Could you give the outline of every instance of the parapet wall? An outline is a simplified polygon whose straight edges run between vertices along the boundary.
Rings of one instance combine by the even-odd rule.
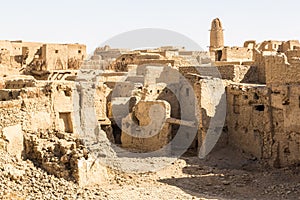
[[[278,84],[295,84],[300,83],[300,61],[298,60],[290,60],[290,62],[288,62],[286,55],[282,54],[281,55],[271,56],[266,56],[265,60],[266,80],[267,85]]]
[[[241,65],[223,65],[221,66],[217,66],[218,70],[220,73],[222,77],[222,79],[230,80],[237,83],[257,83],[258,81],[257,67],[253,66]]]
[[[230,62],[239,61],[252,61],[253,59],[253,50],[248,48],[242,47],[225,47],[222,51],[221,61],[226,61]]]

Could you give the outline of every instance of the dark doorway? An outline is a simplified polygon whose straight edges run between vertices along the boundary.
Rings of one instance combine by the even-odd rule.
[[[73,128],[71,114],[70,112],[65,112],[67,113],[59,113],[59,118],[63,120],[64,126],[64,131],[68,133],[73,133]]]
[[[222,50],[217,50],[216,53],[216,61],[221,61],[222,55]]]
[[[121,144],[121,135],[122,131],[119,126],[115,124],[116,125],[112,125],[114,140],[115,140],[115,144]]]

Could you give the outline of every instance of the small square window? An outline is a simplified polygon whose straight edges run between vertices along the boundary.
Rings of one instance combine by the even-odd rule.
[[[58,53],[60,51],[56,50],[55,49],[55,53]]]
[[[81,54],[81,50],[78,50],[78,54]]]

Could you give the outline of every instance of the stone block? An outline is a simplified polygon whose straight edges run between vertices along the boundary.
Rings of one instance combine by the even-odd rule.
[[[96,160],[90,158],[87,160],[83,158],[82,157],[79,161],[78,159],[78,177],[77,181],[79,185],[83,187],[86,186],[91,186],[100,185],[104,183],[108,178],[107,171],[106,167],[99,162],[100,161],[96,159]]]
[[[8,153],[15,156],[19,158],[21,158],[23,150],[23,136],[22,129],[20,124],[18,124],[16,125],[3,128],[3,135],[8,142],[6,149]]]

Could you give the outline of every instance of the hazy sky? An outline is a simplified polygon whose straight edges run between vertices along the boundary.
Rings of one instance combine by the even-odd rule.
[[[217,17],[221,19],[225,32],[225,44],[229,46],[238,45],[242,45],[245,40],[254,39],[258,41],[273,39],[279,40],[300,39],[300,5],[299,1],[293,0],[277,1],[279,0],[253,0],[249,1],[219,0],[184,0],[98,0],[52,0],[46,1],[22,0],[18,1],[12,0],[2,1],[0,9],[1,23],[0,39],[7,40],[16,40],[67,43],[85,43],[90,51],[103,42],[118,34],[128,31],[141,28],[162,28],[178,32],[190,38],[199,44],[201,47],[206,48],[209,44],[209,32],[211,20]]]

